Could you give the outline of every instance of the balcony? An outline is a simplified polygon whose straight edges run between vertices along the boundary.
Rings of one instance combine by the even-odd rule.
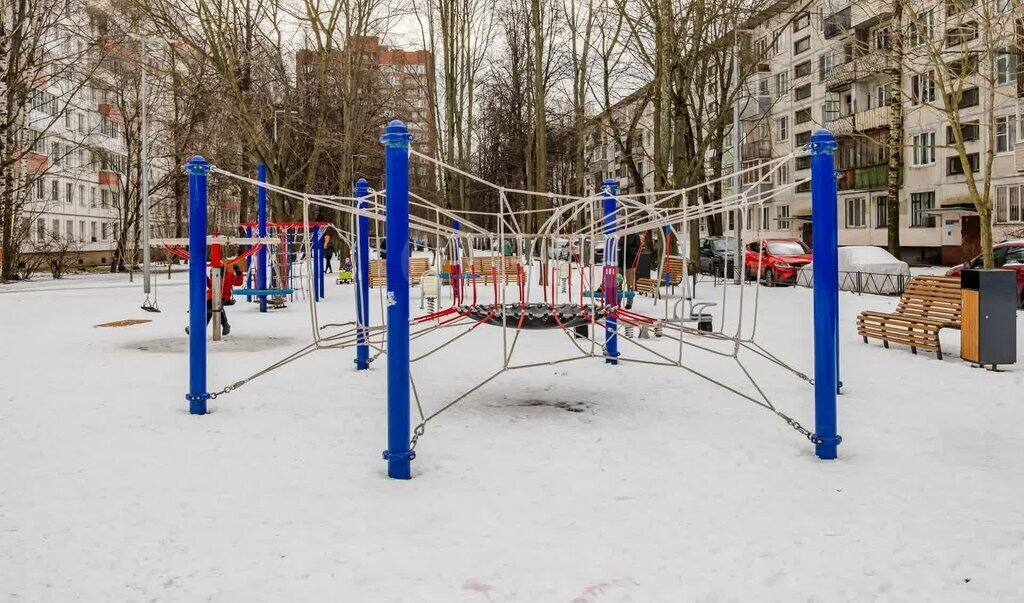
[[[48,167],[48,157],[47,155],[29,151],[26,155],[26,166],[29,172],[45,172]]]
[[[740,115],[742,120],[759,120],[769,115],[772,107],[772,100],[770,96],[765,95],[749,96],[744,100]]]
[[[758,159],[770,159],[772,156],[772,145],[770,141],[766,140],[759,140],[743,143],[741,151],[743,161]]]
[[[866,132],[872,130],[890,127],[891,107],[883,106],[836,118],[826,123],[825,127],[835,136],[848,135],[860,132]]]
[[[826,89],[832,91],[846,87],[857,80],[889,71],[893,68],[889,57],[878,52],[872,52],[854,58],[827,71],[824,78]]]
[[[860,29],[870,27],[882,22],[889,20],[892,15],[892,4],[891,0],[860,0],[852,5],[851,24],[854,29]]]
[[[876,190],[888,188],[888,164],[883,164],[847,169],[838,171],[837,185],[839,190],[845,191],[850,190]],[[899,186],[903,185],[903,172],[901,168],[898,178]]]
[[[98,182],[99,186],[108,187],[118,187],[120,184],[120,175],[113,171],[101,169],[98,174]]]

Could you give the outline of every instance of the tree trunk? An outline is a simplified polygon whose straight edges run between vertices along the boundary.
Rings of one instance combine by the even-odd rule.
[[[887,248],[892,255],[899,258],[901,254],[900,233],[900,176],[903,166],[903,93],[902,89],[903,71],[903,36],[901,26],[904,0],[893,0],[894,8],[890,29],[893,48],[893,71],[891,75],[890,126],[888,141],[888,157],[887,176],[888,192],[886,212],[887,218]]]

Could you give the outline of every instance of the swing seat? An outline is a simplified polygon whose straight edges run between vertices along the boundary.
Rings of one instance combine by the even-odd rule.
[[[618,291],[618,297],[620,300],[624,298],[631,299],[635,297],[636,293],[635,291]],[[583,293],[584,297],[590,298],[595,297],[599,298],[603,297],[603,293],[594,293],[593,291],[585,290]]]
[[[290,295],[294,293],[294,289],[287,288],[279,289],[259,289],[242,288],[238,289],[234,289],[232,294],[241,296],[268,297],[282,295]]]
[[[601,319],[605,313],[605,309],[602,305],[592,309],[588,306],[581,307],[577,304],[559,304],[553,307],[545,303],[530,303],[525,305],[514,303],[505,306],[505,326],[516,329],[522,318],[522,329],[571,329],[588,324],[593,320]],[[465,316],[487,324],[499,326],[503,325],[501,308],[490,304],[458,306],[457,311]]]

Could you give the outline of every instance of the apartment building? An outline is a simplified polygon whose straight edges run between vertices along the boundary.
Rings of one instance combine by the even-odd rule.
[[[433,58],[430,52],[423,50],[406,50],[389,47],[375,36],[360,36],[349,39],[345,48],[334,53],[329,62],[338,69],[350,52],[354,55],[353,66],[369,81],[371,102],[362,102],[366,122],[374,126],[366,130],[373,133],[373,138],[361,152],[371,154],[379,145],[376,139],[385,124],[392,119],[399,119],[406,123],[414,137],[412,147],[419,152],[433,156],[436,149],[435,115],[431,92],[433,84]],[[301,84],[313,82],[320,61],[318,53],[311,50],[299,50],[296,56]],[[415,180],[429,179],[433,183],[433,171],[425,165],[415,165]],[[362,85],[361,78],[356,76],[357,85]],[[429,184],[420,182],[421,187]],[[374,162],[366,161],[367,166]]]
[[[125,147],[124,128],[129,127],[111,97],[111,89],[103,84],[103,73],[93,69],[96,52],[104,52],[103,46],[94,43],[101,34],[87,10],[80,23],[70,23],[59,29],[59,40],[51,46],[44,73],[37,79],[26,114],[24,138],[31,147],[24,158],[25,180],[30,185],[25,192],[22,219],[22,252],[28,254],[43,252],[57,246],[75,251],[79,266],[110,263],[116,244],[116,236],[127,183],[128,160]]]
[[[1004,0],[925,0],[908,9],[901,32],[911,32],[905,40],[903,91],[904,163],[899,204],[901,255],[910,262],[954,264],[980,250],[978,217],[969,199],[964,170],[972,170],[981,187],[989,147],[994,151],[991,174],[995,239],[1000,241],[1024,226],[1024,142],[1024,124],[1021,119],[1020,61],[1011,3]],[[836,136],[839,147],[836,155],[839,195],[839,244],[886,246],[888,221],[888,139],[891,120],[891,77],[894,65],[890,27],[892,3],[881,0],[791,2],[782,0],[746,23],[743,29],[745,72],[749,74],[739,106],[742,123],[740,155],[744,169],[754,167],[774,158],[784,157],[807,143],[814,129],[826,128]],[[809,182],[790,186],[809,178],[809,157],[796,157],[768,175],[754,169],[742,179],[745,192],[764,193],[782,187],[765,206],[748,210],[743,235],[746,240],[758,236],[811,238]],[[587,183],[598,182],[596,175],[614,175],[623,162],[597,125],[629,112],[629,98],[596,119],[589,146],[595,156],[605,156],[610,169],[594,170]],[[968,166],[962,166],[944,108],[943,93],[953,90],[968,154]],[[935,73],[935,53],[950,59],[940,75]],[[645,115],[637,131],[649,132],[653,119]],[[646,155],[651,156],[653,136],[643,134]],[[723,162],[730,167],[734,159],[730,143]],[[764,175],[766,179],[755,192],[751,187]],[[732,234],[732,220],[726,220],[727,234]]]

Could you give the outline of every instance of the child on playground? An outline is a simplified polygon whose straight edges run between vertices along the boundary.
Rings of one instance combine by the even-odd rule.
[[[232,270],[229,274],[224,268],[220,268],[222,278],[221,297],[221,316],[222,334],[227,336],[230,332],[230,326],[225,309],[225,305],[233,305],[234,301],[232,292],[234,287],[244,283],[244,276],[238,264],[232,264]],[[206,312],[206,324],[209,325],[213,314],[213,301],[212,280],[210,276],[207,276],[207,286],[206,297],[207,301]],[[187,334],[191,331],[188,326],[185,330]]]

